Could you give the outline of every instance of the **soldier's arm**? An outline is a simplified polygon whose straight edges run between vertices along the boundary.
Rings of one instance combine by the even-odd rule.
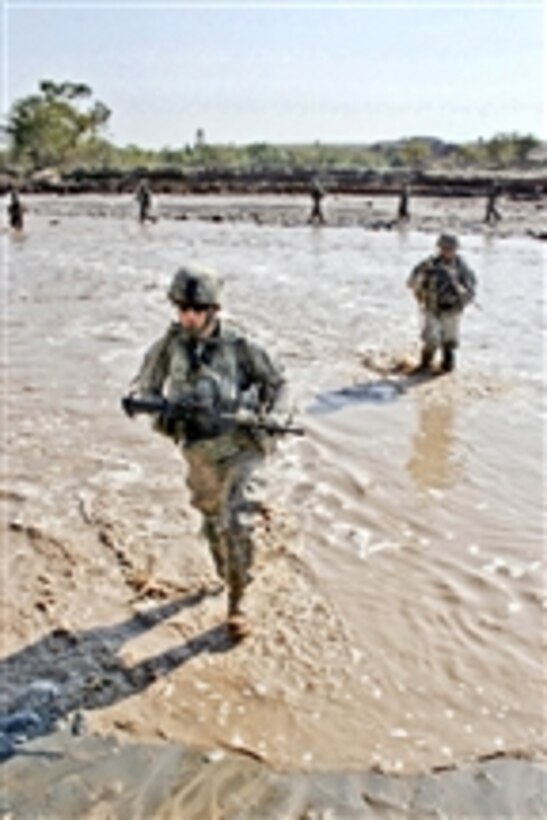
[[[407,281],[407,286],[414,294],[418,301],[421,301],[423,297],[423,293],[428,265],[428,261],[419,264],[413,269]]]
[[[169,362],[168,357],[168,348],[171,335],[169,330],[165,335],[155,342],[147,351],[145,355],[139,371],[132,383],[133,388],[142,396],[153,395],[160,395],[163,391],[164,385],[168,375]]]
[[[281,371],[272,361],[268,354],[259,346],[246,340],[240,340],[239,347],[248,388],[256,384],[261,411],[268,413],[274,410],[279,412],[285,409],[288,396],[287,382]]]
[[[461,257],[459,260],[459,280],[465,292],[463,295],[465,296],[466,303],[470,302],[475,298],[477,285],[477,278],[474,272]]]

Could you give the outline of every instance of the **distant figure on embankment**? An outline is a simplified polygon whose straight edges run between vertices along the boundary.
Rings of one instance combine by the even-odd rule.
[[[145,180],[141,180],[137,189],[135,196],[135,198],[139,206],[139,221],[141,225],[148,221],[154,222],[155,220],[151,213],[152,199],[152,195],[148,184]]]
[[[7,207],[9,227],[14,231],[18,233],[23,232],[24,222],[24,213],[25,209],[21,201],[18,193],[16,189],[12,187],[9,191],[10,195],[10,199]]]
[[[409,208],[410,194],[410,187],[407,182],[402,187],[400,195],[398,207],[397,218],[399,222],[406,221],[410,220],[410,212]]]
[[[322,201],[325,195],[325,191],[318,179],[314,179],[310,188],[310,194],[312,201],[312,209],[308,221],[309,224],[319,224],[323,225],[326,221],[322,209]]]
[[[502,218],[501,214],[497,207],[497,202],[501,193],[501,189],[499,184],[495,182],[491,182],[487,195],[486,209],[484,221],[485,224],[494,224],[501,220]]]

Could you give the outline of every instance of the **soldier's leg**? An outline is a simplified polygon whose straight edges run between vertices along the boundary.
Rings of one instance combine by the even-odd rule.
[[[443,317],[441,326],[442,334],[442,348],[443,354],[441,368],[443,372],[450,372],[454,370],[456,366],[456,350],[459,344],[459,330],[461,313],[447,315]]]
[[[441,370],[446,373],[450,372],[454,370],[456,366],[456,358],[454,345],[446,344],[443,347],[443,353],[441,365]]]
[[[325,219],[322,210],[320,201],[314,201],[311,212],[309,220],[310,223],[318,222],[324,225]]]
[[[422,345],[421,358],[416,372],[424,372],[430,369],[436,351],[440,343],[440,324],[438,316],[428,311],[424,312],[422,331],[421,333]]]
[[[217,574],[222,581],[227,582],[228,561],[227,560],[227,545],[221,529],[219,518],[216,516],[204,515],[202,527],[202,532],[208,543]]]
[[[225,524],[223,512],[224,478],[215,461],[211,459],[207,447],[197,443],[183,451],[188,466],[187,483],[191,496],[191,503],[203,515],[202,532],[208,543],[218,576],[227,582],[228,562],[227,554],[228,550],[225,534]]]
[[[229,616],[241,613],[241,603],[245,589],[252,580],[251,569],[254,557],[254,542],[253,535],[254,517],[259,505],[250,498],[250,486],[253,473],[263,459],[263,454],[254,449],[241,452],[232,462],[226,481],[226,493],[224,497],[226,520],[226,532],[228,547],[228,565],[227,578],[229,590]]]

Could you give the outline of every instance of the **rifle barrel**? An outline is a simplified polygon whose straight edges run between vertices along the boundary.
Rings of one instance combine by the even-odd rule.
[[[167,400],[161,396],[144,398],[139,398],[132,395],[128,395],[123,397],[121,401],[122,407],[126,414],[132,417],[137,414],[165,413],[167,409],[168,405]]]

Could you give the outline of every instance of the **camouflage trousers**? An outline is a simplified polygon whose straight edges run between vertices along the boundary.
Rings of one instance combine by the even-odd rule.
[[[421,336],[423,343],[425,349],[433,353],[440,347],[449,347],[456,348],[459,344],[459,331],[461,315],[461,311],[438,313],[427,310],[423,310],[423,322]]]
[[[190,491],[192,504],[203,516],[202,532],[208,542],[218,575],[228,585],[228,614],[237,614],[245,588],[251,581],[250,570],[254,558],[253,519],[261,505],[250,497],[252,472],[264,461],[264,453],[244,435],[232,433],[196,442],[182,448],[188,467],[187,484]]]

